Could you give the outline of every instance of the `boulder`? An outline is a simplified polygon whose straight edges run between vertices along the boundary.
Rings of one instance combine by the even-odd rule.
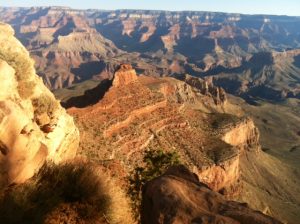
[[[244,224],[279,224],[280,222],[260,212],[252,210],[245,204],[237,202],[225,200],[221,194],[213,191],[207,186],[199,181],[196,175],[183,166],[175,166],[168,169],[165,174],[147,183],[143,190],[142,209],[142,223],[145,224],[173,224],[186,223],[201,224],[199,223],[212,224],[220,223],[237,224],[241,223]]]

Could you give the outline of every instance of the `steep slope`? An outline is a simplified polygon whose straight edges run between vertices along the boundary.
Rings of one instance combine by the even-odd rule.
[[[298,223],[299,219],[300,202],[299,181],[299,175],[298,168],[292,166],[279,158],[274,157],[264,153],[256,154],[246,153],[240,157],[241,173],[241,181],[243,185],[243,188],[239,195],[235,198],[242,202],[245,202],[249,204],[251,208],[263,211],[264,213],[277,218],[285,223]],[[259,197],[259,200],[255,199]]]
[[[259,101],[257,106],[249,105],[239,98],[231,96],[229,96],[229,100],[239,105],[245,113],[252,117],[260,131],[260,143],[263,149],[266,153],[257,155],[257,160],[253,161],[253,155],[246,154],[241,158],[242,182],[245,190],[239,196],[241,201],[249,202],[254,209],[258,209],[266,212],[266,214],[272,215],[277,214],[277,217],[281,220],[288,223],[297,223],[299,219],[298,214],[300,209],[299,180],[299,162],[300,156],[299,152],[300,138],[298,134],[300,127],[299,119],[300,115],[299,106],[299,100],[295,99],[291,99],[287,101],[275,104],[263,101]],[[258,195],[262,202],[254,201],[255,195]]]
[[[0,183],[1,189],[4,185],[22,182],[31,177],[47,160],[57,163],[74,158],[77,150],[79,133],[72,119],[59,104],[52,94],[44,85],[42,81],[35,73],[34,64],[27,51],[15,37],[13,29],[8,25],[0,23],[0,76],[1,82],[0,105],[0,164],[1,168]]]

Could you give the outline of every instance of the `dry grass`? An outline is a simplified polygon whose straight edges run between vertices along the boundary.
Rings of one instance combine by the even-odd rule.
[[[30,81],[30,79],[34,70],[33,67],[33,62],[28,55],[23,53],[24,52],[14,52],[13,48],[8,48],[4,46],[1,46],[0,51],[0,59],[1,59],[7,62],[15,71],[15,75],[17,80],[20,84],[18,87],[18,90],[21,97],[26,98],[33,94],[35,84],[34,83]]]
[[[52,99],[49,95],[43,94],[39,96],[39,97],[32,100],[32,104],[34,108],[34,114],[37,116],[42,114],[45,113],[50,117],[52,117],[55,112],[59,107],[59,105],[57,101],[53,98]]]
[[[19,81],[18,84],[18,91],[20,96],[25,99],[29,98],[33,93],[34,88],[36,84],[34,83],[36,82],[30,81]]]
[[[0,204],[0,220],[4,223],[47,223],[51,224],[58,223],[80,224],[89,223],[133,223],[131,216],[130,206],[124,194],[120,188],[116,186],[116,183],[112,180],[100,168],[96,168],[93,164],[81,163],[80,164],[48,165],[44,166],[33,179],[24,184],[17,186],[11,188],[1,195]]]

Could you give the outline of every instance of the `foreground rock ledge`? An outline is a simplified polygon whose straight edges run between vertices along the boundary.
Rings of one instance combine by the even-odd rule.
[[[232,201],[227,201],[218,193],[212,191],[204,184],[198,181],[198,177],[183,166],[176,166],[170,168],[165,174],[149,182],[145,187],[143,192],[142,211],[142,224],[169,224],[190,223],[197,224],[203,223],[210,224],[214,223],[231,224],[277,224],[281,223],[273,218],[251,209],[245,204]]]
[[[14,36],[13,28],[0,22],[0,125],[0,189],[9,184],[23,182],[34,175],[35,172],[47,161],[51,161],[55,163],[59,163],[75,157],[79,142],[79,132],[74,123],[73,120],[59,104],[52,93],[45,86],[40,78],[36,75],[33,62],[28,52]]]

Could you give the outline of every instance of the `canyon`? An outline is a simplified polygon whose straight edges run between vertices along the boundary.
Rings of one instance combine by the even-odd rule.
[[[298,162],[299,122],[300,64],[299,17],[246,15],[206,12],[178,12],[131,10],[104,11],[98,10],[76,10],[66,7],[0,8],[0,20],[10,24],[0,23],[0,77],[1,81],[0,104],[0,188],[7,192],[13,192],[35,182],[47,164],[67,164],[71,161],[77,165],[87,161],[111,179],[122,196],[128,184],[128,177],[135,168],[144,163],[144,156],[147,151],[160,149],[164,152],[177,153],[183,166],[172,168],[148,183],[143,190],[142,223],[160,222],[163,218],[168,224],[183,221],[213,223],[219,221],[226,223],[296,223],[299,219],[300,202]],[[63,213],[65,206],[70,209],[81,205],[74,201],[58,206],[59,215]],[[5,204],[4,194],[0,194],[0,206]],[[127,197],[122,203],[128,207]],[[270,106],[267,101],[279,103]],[[174,200],[179,203],[173,208]],[[104,214],[103,222],[108,223]],[[172,217],[167,216],[172,210]],[[54,96],[49,89],[53,91],[58,100]]]
[[[101,80],[113,77],[114,71],[119,64],[129,63],[141,73],[153,76],[169,76],[185,73],[202,78],[209,77],[217,85],[222,87],[229,93],[240,96],[251,102],[256,98],[279,101],[288,98],[299,98],[299,75],[300,71],[299,56],[299,26],[300,21],[298,17],[263,15],[251,15],[205,12],[178,12],[131,10],[104,11],[98,10],[78,10],[62,7],[34,7],[30,8],[0,8],[0,20],[12,25],[16,31],[17,36],[30,52],[35,61],[37,72],[49,88],[54,89],[69,87],[73,84],[92,79]]]

